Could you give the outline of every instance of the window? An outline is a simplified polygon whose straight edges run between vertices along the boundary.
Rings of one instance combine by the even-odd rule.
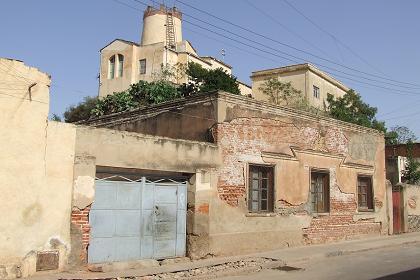
[[[270,166],[254,165],[249,165],[249,193],[248,206],[250,212],[273,212],[274,208],[274,167]]]
[[[313,89],[313,96],[318,99],[320,98],[320,89],[316,86],[314,84]]]
[[[142,59],[140,60],[139,61],[139,74],[146,74],[146,59]]]
[[[370,211],[374,210],[373,203],[373,195],[372,182],[372,178],[369,176],[358,176],[358,207],[359,211]]]
[[[329,212],[329,202],[330,198],[329,185],[329,176],[328,172],[322,171],[311,171],[311,197],[312,211],[315,213],[325,213]]]
[[[115,76],[115,55],[114,55],[109,59],[108,72],[108,77],[109,79],[113,79]]]
[[[120,54],[118,54],[118,77],[122,77],[123,75],[124,60],[124,56]]]

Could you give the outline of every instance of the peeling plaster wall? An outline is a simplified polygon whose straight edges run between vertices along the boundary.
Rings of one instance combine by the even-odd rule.
[[[276,112],[253,101],[231,100],[227,96],[224,101],[219,99],[218,108],[219,124],[212,130],[222,154],[222,167],[218,169],[219,178],[217,186],[211,193],[210,215],[209,253],[219,255],[234,254],[313,243],[320,243],[357,238],[367,235],[375,235],[387,233],[388,223],[385,192],[384,139],[381,133],[328,119],[300,116],[280,110]],[[248,212],[247,201],[247,167],[249,163],[260,164],[270,164],[275,166],[275,212],[267,214],[254,214]],[[310,173],[312,168],[328,170],[330,177],[330,210],[329,214],[315,215],[310,209],[309,193],[310,187]],[[375,211],[371,212],[359,212],[357,208],[357,178],[358,174],[371,175],[373,179]]]
[[[0,145],[3,149],[0,154],[0,187],[2,191],[0,207],[1,214],[0,223],[0,265],[1,269],[0,278],[5,279],[17,277],[25,277],[35,273],[37,252],[49,250],[58,250],[60,255],[60,270],[64,267],[70,247],[70,225],[71,197],[75,141],[75,129],[73,125],[47,121],[48,111],[50,77],[34,68],[26,66],[21,62],[7,59],[0,59],[0,63],[11,73],[19,73],[19,77],[12,75],[0,75],[0,84],[11,84],[20,90],[10,90],[11,98],[2,95],[0,105],[0,117],[1,131],[6,132],[0,134]],[[35,84],[31,89],[31,94],[28,89],[31,84]]]
[[[171,127],[178,127],[187,120],[195,119],[196,125],[175,130],[177,138],[206,141],[202,136],[208,133],[217,144],[221,159],[215,171],[208,165],[196,165],[196,169],[210,171],[210,185],[202,183],[199,173],[192,179],[188,199],[188,245],[191,256],[198,258],[208,255],[237,254],[309,243],[317,243],[355,238],[365,235],[385,233],[388,229],[388,219],[386,203],[384,144],[383,135],[374,130],[303,112],[221,92],[214,92],[155,106],[152,113],[146,110],[125,113],[92,121],[90,124],[140,132],[145,128],[138,124],[143,121],[149,127],[158,126],[161,133],[168,133],[163,127],[169,122]],[[249,163],[270,164],[275,166],[275,211],[266,215],[257,215],[247,212],[247,167]],[[309,193],[311,168],[322,168],[330,171],[331,211],[328,215],[313,215],[310,210]],[[358,212],[356,190],[357,174],[372,175],[374,190],[375,212]],[[94,155],[91,151],[100,150],[101,162],[111,162],[106,154],[117,154],[106,146],[92,147],[105,140],[100,132],[95,132],[94,141],[85,147],[87,155]],[[107,140],[106,144],[116,142],[125,133],[116,134]],[[161,167],[168,168],[167,159],[158,157]],[[139,163],[131,161],[118,163],[124,166],[134,166]],[[124,149],[117,149],[123,158],[127,157]],[[152,163],[145,161],[146,168],[156,168]],[[134,149],[135,158],[141,158]],[[168,111],[176,112],[172,118]],[[331,233],[330,238],[325,233]]]
[[[208,192],[212,185],[216,185],[216,176],[213,170],[221,163],[218,147],[213,144],[152,136],[136,133],[100,128],[77,126],[76,155],[74,169],[74,185],[72,209],[72,225],[71,236],[73,249],[70,258],[70,266],[79,267],[87,264],[87,250],[89,243],[90,229],[88,218],[90,207],[95,197],[95,179],[97,166],[151,170],[195,174],[189,181],[188,192],[188,227],[187,232],[189,245],[188,250],[189,256],[198,258],[207,254],[208,240]]]
[[[101,128],[97,128],[78,126],[77,133],[76,156],[91,157],[95,159],[95,165],[108,166],[179,172],[195,173],[197,169],[214,167],[220,163],[219,152],[217,146],[213,144],[160,137],[153,136],[142,134]]]

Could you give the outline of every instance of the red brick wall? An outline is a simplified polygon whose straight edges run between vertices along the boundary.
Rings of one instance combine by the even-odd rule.
[[[320,150],[325,152],[340,153],[347,153],[347,148],[348,140],[338,129],[330,128],[324,132],[321,131],[317,128],[313,128],[306,126],[300,128],[288,121],[281,121],[269,119],[241,118],[228,123],[219,124],[213,128],[213,135],[222,152],[222,156],[223,164],[219,172],[218,190],[219,198],[225,201],[232,206],[237,206],[239,199],[245,198],[244,162],[248,159],[261,159],[261,152],[275,149],[282,144],[291,144],[299,147],[303,149],[312,149],[315,147]]]
[[[352,196],[349,200],[349,198],[342,200],[336,197],[331,197],[330,202],[330,213],[326,214],[320,214],[312,219],[309,227],[303,229],[303,233],[304,239],[307,244],[314,244],[350,239],[355,236],[369,234],[381,234],[381,225],[372,219],[356,221],[354,221],[354,215],[357,210],[357,204],[354,195],[347,195],[345,196]]]
[[[386,157],[400,156],[407,157],[407,145],[405,144],[401,144],[397,145],[387,145],[385,151]],[[416,158],[420,158],[420,143],[414,143],[413,146],[413,157]]]
[[[332,127],[310,127],[314,124],[293,124],[289,121],[278,121],[270,119],[242,118],[233,120],[229,123],[222,123],[213,128],[213,134],[222,154],[223,166],[219,169],[218,192],[218,197],[232,207],[238,207],[240,201],[246,199],[245,176],[245,170],[246,162],[261,163],[261,151],[275,151],[281,145],[297,146],[301,149],[315,150],[335,154],[348,154],[348,140],[346,136],[340,129]],[[315,216],[307,228],[302,229],[305,243],[320,243],[345,239],[364,234],[379,234],[381,230],[381,224],[370,220],[354,221],[354,216],[357,211],[357,206],[355,194],[342,193],[336,182],[336,174],[330,174],[331,178],[330,203],[330,213],[323,215]],[[278,215],[292,213],[302,215],[312,215],[303,207],[296,207],[281,200],[276,203],[276,211]]]
[[[72,224],[73,224],[79,228],[82,236],[82,251],[83,251],[80,257],[81,257],[82,261],[87,262],[87,249],[89,244],[90,232],[90,227],[88,217],[89,219],[89,214],[91,206],[87,206],[87,207],[81,210],[75,208],[72,210],[71,219]]]

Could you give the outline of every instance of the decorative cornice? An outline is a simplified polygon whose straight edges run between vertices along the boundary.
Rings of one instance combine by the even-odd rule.
[[[339,167],[351,168],[352,169],[358,169],[373,172],[375,167],[372,165],[353,162],[345,162],[348,157],[342,154],[334,154],[327,152],[320,151],[307,149],[300,149],[296,147],[290,146],[290,149],[293,155],[285,153],[266,152],[262,151],[261,156],[264,158],[269,158],[277,160],[281,160],[298,161],[297,154],[304,154],[325,157],[340,160]]]

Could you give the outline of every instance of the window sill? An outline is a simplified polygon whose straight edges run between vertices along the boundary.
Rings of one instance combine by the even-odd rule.
[[[274,213],[248,213],[244,216],[249,217],[274,217],[277,215]]]
[[[361,214],[369,213],[373,213],[376,211],[373,209],[358,209],[358,212],[356,213]]]
[[[314,217],[325,216],[330,216],[330,212],[325,212],[327,213],[312,213],[313,218]]]

